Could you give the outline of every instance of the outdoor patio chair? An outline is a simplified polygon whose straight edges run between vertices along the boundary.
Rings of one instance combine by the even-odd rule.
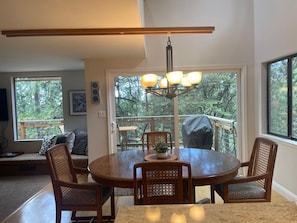
[[[143,143],[142,142],[143,135],[146,131],[148,127],[149,123],[146,123],[144,126],[144,127],[140,135],[138,134],[140,133],[136,133],[136,136],[138,137],[128,137],[127,140],[128,146],[131,145],[135,146],[133,145],[137,144],[135,145]]]

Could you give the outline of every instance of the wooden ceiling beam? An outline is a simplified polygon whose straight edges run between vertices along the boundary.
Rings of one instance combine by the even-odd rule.
[[[44,29],[10,30],[2,30],[2,35],[5,35],[7,37],[22,37],[45,36],[76,36],[99,35],[138,35],[161,34],[195,34],[212,33],[216,28],[212,26],[207,26],[205,27],[156,27],[134,28],[91,28],[69,29]]]

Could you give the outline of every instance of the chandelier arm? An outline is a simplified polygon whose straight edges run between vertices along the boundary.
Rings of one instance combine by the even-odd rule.
[[[149,88],[145,90],[147,92],[145,93],[150,93],[156,96],[165,96],[167,98],[171,99],[177,96],[182,95],[194,89],[198,89],[197,85],[195,86],[187,87],[183,89],[179,89],[175,86],[170,86],[166,88],[160,88],[162,89],[156,88]],[[158,93],[161,91],[163,93]]]
[[[146,89],[145,88],[146,93],[150,93],[156,96],[164,96],[163,91],[161,95],[158,91],[160,91],[160,89],[150,88]]]
[[[178,95],[177,93],[176,96],[182,95],[193,89],[194,88],[186,88],[181,91],[178,91]]]

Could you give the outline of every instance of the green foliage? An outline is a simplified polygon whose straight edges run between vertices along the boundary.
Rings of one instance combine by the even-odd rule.
[[[178,97],[178,109],[179,115],[206,114],[212,116],[236,120],[237,118],[237,94],[236,73],[210,73],[208,74],[203,74],[203,79],[196,89],[190,91]],[[140,76],[132,76],[128,77],[120,76],[115,79],[116,103],[116,117],[135,116],[133,117],[142,116],[164,116],[173,115],[173,99],[169,99],[148,94],[140,87]]]
[[[183,95],[179,96],[179,115],[202,114],[206,114],[212,116],[236,120],[237,118],[236,114],[237,112],[236,77],[236,73],[210,73],[208,74],[203,74],[202,82],[198,85],[197,89],[195,89]]]
[[[141,116],[145,110],[142,108],[146,105],[145,100],[146,95],[145,94],[142,90],[140,84],[140,80],[139,76],[135,76],[127,77],[118,76],[117,78],[116,76],[114,83],[115,83],[116,105],[116,115],[117,117],[122,116]]]
[[[17,114],[18,120],[43,119],[52,119],[56,117],[63,117],[62,98],[62,86],[60,80],[42,80],[29,81],[26,79],[22,81],[16,81],[15,87],[16,93],[16,98]]]
[[[63,119],[62,86],[61,78],[55,77],[57,78],[15,78],[15,89],[16,107],[17,121],[36,120],[47,120],[59,118],[59,119]],[[59,132],[59,127],[47,127],[43,128],[26,128],[26,139],[33,139],[42,138],[43,135],[51,135]]]
[[[279,61],[274,63],[270,66],[269,84],[270,92],[269,90],[270,118],[270,130],[274,133],[287,136],[288,135],[287,128],[287,121],[288,113],[287,109],[288,105],[288,88],[287,69],[287,65],[288,61],[286,60]]]
[[[168,151],[168,146],[165,142],[160,140],[160,141],[157,142],[153,147],[156,152],[160,153],[164,153]]]
[[[115,95],[116,117],[128,117],[132,116],[135,117],[139,116],[168,115],[173,115],[173,101],[163,97],[158,97],[145,93],[140,84],[140,76],[119,76],[115,78]]]
[[[119,117],[131,117],[133,125],[137,125],[139,129],[142,129],[144,122],[150,122],[150,118],[154,119],[154,120],[149,127],[155,131],[174,131],[173,117],[174,107],[174,100],[145,93],[140,84],[140,76],[120,76],[115,79],[115,98],[116,116]],[[194,89],[182,95],[178,96],[178,114],[186,116],[199,114],[203,114],[228,119],[237,120],[237,80],[236,73],[229,72],[231,73],[207,73],[203,74],[203,81]],[[182,138],[181,128],[183,119],[181,117],[179,124],[179,138]],[[137,118],[142,116],[148,118],[139,119]],[[139,120],[143,120],[142,124]]]
[[[271,63],[268,67],[269,71],[268,82],[269,91],[268,95],[269,109],[268,107],[269,115],[269,121],[268,119],[269,127],[269,132],[287,137],[297,138],[297,114],[296,110],[297,104],[297,57],[293,55],[293,57],[281,59],[281,60]]]

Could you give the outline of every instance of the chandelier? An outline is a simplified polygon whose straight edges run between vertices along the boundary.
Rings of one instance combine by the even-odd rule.
[[[168,38],[166,49],[166,61],[167,67],[166,72],[166,76],[160,76],[151,73],[142,75],[140,82],[143,89],[145,89],[146,93],[150,93],[157,96],[164,96],[167,98],[171,99],[179,95],[184,94],[191,90],[195,89],[202,79],[202,72],[196,71],[190,72],[186,74],[183,74],[183,71],[173,71],[173,65],[172,48],[170,38],[169,36]]]

